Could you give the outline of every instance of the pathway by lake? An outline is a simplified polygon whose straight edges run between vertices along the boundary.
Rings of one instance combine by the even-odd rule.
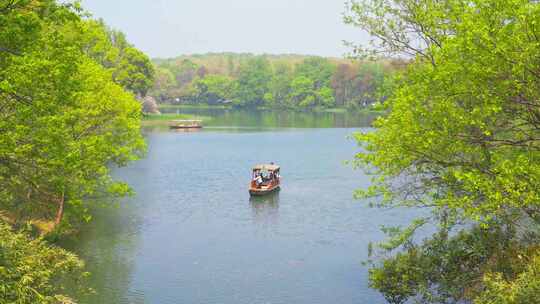
[[[83,303],[152,303],[167,304],[180,303],[260,304],[386,303],[378,293],[368,288],[367,270],[361,263],[367,256],[367,243],[382,239],[381,225],[409,223],[414,214],[396,210],[386,211],[368,208],[366,204],[352,198],[354,189],[369,185],[369,178],[345,164],[358,150],[356,143],[349,137],[364,121],[350,128],[281,128],[279,124],[273,126],[229,122],[200,132],[189,133],[162,131],[146,131],[149,150],[147,158],[115,172],[115,176],[129,183],[138,194],[125,201],[120,208],[100,210],[93,223],[73,246],[87,262],[88,270],[93,274],[90,282],[97,294],[84,299]],[[283,189],[277,195],[251,200],[247,190],[252,164],[272,161],[282,165]]]

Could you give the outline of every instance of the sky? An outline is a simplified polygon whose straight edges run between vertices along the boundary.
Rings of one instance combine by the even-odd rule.
[[[364,42],[368,40],[367,35],[358,29],[343,23],[342,16],[345,10],[345,0],[82,0],[83,7],[93,14],[94,18],[103,18],[107,24],[126,33],[128,40],[151,57],[175,57],[181,55],[215,52],[248,52],[258,54],[301,54],[334,57],[341,57],[351,51],[349,47],[344,46],[343,41]]]

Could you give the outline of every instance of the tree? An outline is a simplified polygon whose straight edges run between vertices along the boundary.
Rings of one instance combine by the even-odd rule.
[[[191,61],[186,59],[186,60],[181,61],[175,68],[175,70],[176,80],[179,86],[181,87],[185,86],[189,84],[196,78],[198,69],[197,65]]]
[[[325,107],[331,107],[335,106],[334,92],[333,91],[330,87],[325,86],[317,91],[316,94],[317,99],[319,102],[319,104]]]
[[[411,66],[394,81],[393,91],[385,103],[390,114],[374,123],[378,130],[356,136],[364,150],[356,156],[357,164],[374,173],[373,186],[357,193],[359,197],[378,198],[376,205],[383,207],[422,207],[431,209],[433,214],[421,223],[434,223],[439,231],[425,243],[410,245],[413,234],[409,228],[393,235],[390,246],[381,246],[382,261],[373,261],[371,284],[388,296],[401,290],[403,297],[394,302],[420,297],[423,302],[451,303],[476,299],[481,303],[516,303],[509,298],[499,302],[489,302],[489,289],[494,287],[493,276],[483,281],[485,273],[496,273],[508,281],[520,285],[519,277],[528,276],[532,292],[540,278],[540,274],[529,271],[538,252],[540,216],[539,116],[540,84],[538,54],[540,50],[540,6],[537,1],[519,0],[506,1],[498,0],[410,1],[377,0],[351,2],[347,22],[362,27],[375,37],[375,48],[357,50],[365,55],[396,54],[411,57]],[[383,286],[380,271],[390,276],[405,274],[399,270],[417,267],[416,259],[402,259],[403,255],[418,255],[422,261],[436,261],[422,264],[423,276],[410,278],[409,289],[403,288],[395,277],[385,279],[396,284]],[[389,255],[399,249],[401,254]]]
[[[0,221],[0,303],[13,303],[28,304],[41,303],[46,304],[73,303],[71,299],[65,295],[65,285],[61,283],[70,280],[79,284],[86,274],[82,271],[84,264],[77,256],[60,248],[48,245],[42,240],[32,240],[23,233],[15,232],[7,225]]]
[[[292,74],[292,70],[291,66],[284,63],[277,63],[274,67],[271,79],[268,86],[269,88],[268,92],[265,96],[265,102],[271,106],[275,107],[287,105],[287,98],[290,93],[291,88]]]
[[[121,51],[121,57],[117,67],[113,72],[113,77],[116,82],[128,90],[139,96],[144,97],[152,86],[153,85],[154,71],[153,67],[148,57],[144,53],[133,47],[129,46]]]
[[[239,75],[237,81],[237,89],[234,100],[234,104],[241,106],[253,106],[262,105],[265,97],[268,91],[268,84],[272,76],[269,61],[264,57],[258,57],[251,59],[245,63],[240,68]]]
[[[296,68],[295,75],[298,77],[305,77],[314,80],[314,89],[318,90],[324,87],[329,87],[331,78],[336,68],[328,59],[319,57],[311,57],[306,59],[300,64]]]
[[[316,57],[306,59],[300,64],[296,68],[291,85],[290,99],[289,103],[302,108],[308,108],[318,106],[330,107],[335,105],[334,92],[330,85],[331,78],[334,71],[334,67],[327,59]]]
[[[123,195],[130,190],[125,184],[113,182],[109,174],[110,165],[123,165],[141,155],[145,146],[140,131],[141,106],[132,95],[114,82],[110,72],[85,54],[85,50],[73,34],[80,29],[76,22],[81,22],[76,7],[58,4],[54,1],[20,1],[9,6],[0,13],[0,35],[3,49],[10,51],[0,51],[0,117],[0,182],[2,199],[0,208],[12,210],[20,221],[37,217],[53,221],[55,226],[62,224],[65,215],[73,219],[88,218],[85,212],[87,204],[108,194]]]
[[[77,20],[73,25],[73,29],[71,33],[74,35],[73,44],[79,44],[86,55],[93,59],[104,67],[112,72],[114,81],[136,95],[142,97],[146,96],[147,92],[154,84],[154,76],[155,72],[152,63],[146,55],[132,46],[127,40],[125,36],[122,32],[108,28],[102,20],[87,20],[81,21]],[[69,32],[69,28],[64,30]]]
[[[149,94],[153,96],[163,102],[168,100],[173,97],[171,92],[177,84],[175,78],[173,74],[170,70],[163,68],[157,68],[156,71],[154,86],[153,87]]]
[[[222,102],[232,97],[234,90],[234,85],[233,81],[229,78],[225,76],[217,75],[209,75],[205,77],[206,78],[195,80],[194,85],[198,91],[195,93],[200,101],[209,104],[214,104]]]
[[[501,273],[494,274],[492,273],[486,275],[485,280],[487,287],[486,291],[474,302],[477,304],[536,304],[540,303],[540,299],[538,296],[540,293],[540,283],[538,279],[538,274],[540,271],[540,256],[536,256],[531,258],[525,270],[519,274],[515,280],[511,281],[504,279]]]
[[[332,77],[331,81],[331,85],[334,90],[336,103],[337,105],[342,106],[346,104],[352,97],[352,93],[355,88],[354,82],[355,82],[357,74],[357,70],[355,66],[348,64],[338,64],[336,71]]]
[[[0,1],[0,213],[9,215],[15,227],[29,227],[28,221],[44,223],[42,234],[54,230],[61,232],[71,224],[90,219],[86,207],[98,201],[113,200],[130,192],[128,185],[114,181],[109,173],[111,167],[124,165],[137,158],[144,152],[145,144],[140,132],[141,105],[135,100],[134,95],[144,95],[152,82],[152,67],[147,57],[130,46],[119,32],[107,32],[103,24],[82,19],[82,10],[78,4],[45,0],[23,0],[19,1]],[[72,280],[76,285],[84,274],[80,272],[84,264],[74,255],[60,248],[49,246],[43,239],[32,239],[24,232],[12,230],[1,218],[0,223],[0,303],[74,303],[65,293],[65,283]]]
[[[146,97],[142,99],[142,112],[146,114],[147,113],[156,114],[160,114],[159,108],[157,102],[154,98],[150,96],[146,96]]]
[[[399,60],[382,60],[376,63],[366,62],[357,63],[347,59],[331,59],[311,56],[291,55],[268,55],[260,56],[249,54],[211,53],[209,54],[184,56],[170,59],[155,59],[154,63],[157,68],[156,82],[151,94],[166,96],[160,99],[166,101],[197,103],[207,103],[208,99],[204,95],[200,98],[196,91],[195,84],[209,75],[215,75],[224,76],[234,81],[233,89],[235,93],[232,99],[235,106],[266,106],[274,108],[287,108],[308,109],[314,107],[332,107],[336,105],[351,107],[364,107],[379,100],[377,94],[383,83],[383,76],[392,74],[398,67],[392,63]],[[291,92],[294,79],[298,82],[309,78],[312,82],[311,95],[301,108],[298,98],[299,92]],[[170,83],[164,71],[171,73],[176,79],[168,89],[166,94],[162,95],[164,83]]]
[[[378,101],[377,93],[383,88],[385,74],[389,79],[394,70],[389,69],[385,71],[383,66],[383,62],[374,62],[362,61],[355,65],[349,65],[343,64],[339,65],[331,80],[331,87],[333,88],[337,106],[338,105],[352,107],[365,107]]]
[[[314,84],[313,80],[304,76],[299,76],[294,79],[291,84],[291,88],[290,99],[293,105],[304,107],[308,107],[316,105],[316,99],[313,93]]]

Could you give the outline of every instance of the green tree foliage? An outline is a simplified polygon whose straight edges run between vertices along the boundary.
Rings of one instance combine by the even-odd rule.
[[[155,73],[153,65],[146,55],[131,45],[126,39],[125,35],[121,32],[108,28],[102,20],[86,20],[75,23],[78,29],[74,42],[79,42],[85,54],[112,72],[113,78],[117,83],[138,96],[143,97],[147,94],[148,90],[154,85],[154,75]]]
[[[204,103],[211,104],[216,104],[232,98],[235,91],[234,87],[235,83],[231,79],[226,76],[218,75],[209,75],[201,79],[194,80],[194,85],[196,89],[197,100]]]
[[[85,205],[83,200],[101,197],[106,193],[125,194],[129,189],[124,185],[113,182],[109,176],[109,166],[113,164],[122,165],[136,158],[144,149],[144,142],[140,133],[140,104],[120,86],[113,81],[112,72],[86,55],[87,50],[79,37],[84,36],[86,24],[80,19],[77,8],[67,4],[58,4],[54,1],[4,1],[0,15],[0,35],[1,39],[0,64],[0,186],[2,190],[0,206],[13,212],[22,220],[36,216],[54,220],[59,225],[65,213],[71,217],[78,218],[84,215]]]
[[[281,62],[277,62],[274,66],[272,77],[269,83],[268,88],[268,92],[265,96],[265,104],[269,105],[273,107],[282,107],[287,106],[288,99],[291,89],[291,85],[293,74],[293,69],[287,63]]]
[[[264,99],[269,90],[268,85],[272,77],[271,68],[268,60],[264,57],[258,57],[248,61],[244,64],[240,66],[237,82],[237,89],[234,100],[234,104],[241,106],[256,106],[264,104]]]
[[[197,78],[198,65],[188,59],[182,59],[181,61],[175,62],[166,61],[162,62],[157,61],[155,64],[156,66],[156,80],[150,94],[155,97],[160,102],[195,102],[197,97],[194,82]]]
[[[331,78],[335,70],[335,66],[327,59],[319,57],[313,57],[311,58],[305,59],[302,63],[297,66],[295,73],[297,77],[305,77],[313,80],[314,89],[317,90],[325,87],[329,87]]]
[[[502,273],[498,273],[496,274],[490,273],[485,276],[486,291],[475,301],[475,304],[536,304],[540,303],[540,280],[538,279],[540,271],[540,258],[538,255],[531,258],[527,263],[527,268],[519,274],[515,280],[510,281],[504,278]]]
[[[236,106],[260,106],[294,108],[329,107],[337,106],[366,107],[378,101],[375,93],[382,85],[382,78],[400,68],[396,63],[400,60],[382,60],[376,64],[365,62],[354,62],[349,60],[293,55],[274,55],[256,56],[248,54],[224,54],[196,55],[174,59],[158,59],[154,61],[158,71],[167,70],[176,77],[176,82],[164,90],[162,76],[158,76],[151,94],[156,95],[161,103],[172,102],[207,103],[209,99],[199,96],[194,83],[211,75],[223,76],[233,81],[233,98]]]
[[[184,86],[188,84],[194,80],[197,75],[198,66],[194,63],[191,61],[186,59],[182,61],[179,67],[174,72],[177,82],[180,86]]]
[[[291,85],[291,91],[290,95],[292,104],[303,108],[307,108],[315,106],[321,106],[330,107],[335,105],[333,90],[330,86],[331,78],[334,73],[335,67],[326,59],[317,57],[307,59],[296,67],[294,78]]]
[[[339,65],[332,79],[332,86],[335,91],[336,104],[344,106],[353,107],[359,106],[364,107],[379,101],[379,93],[384,87],[384,82],[386,73],[383,64],[377,62],[375,63],[366,62],[360,65],[354,66],[343,64]]]
[[[163,68],[157,68],[155,72],[155,80],[154,85],[149,94],[153,96],[159,100],[166,100],[172,97],[168,94],[177,86],[176,80],[174,74],[170,70]]]
[[[38,303],[42,304],[73,303],[65,294],[66,292],[57,278],[68,278],[75,282],[80,282],[85,276],[82,270],[84,263],[74,255],[64,250],[47,244],[41,240],[32,240],[22,233],[13,232],[10,227],[0,221],[0,303],[34,304]]]
[[[120,33],[109,30],[100,22],[82,19],[82,9],[75,3],[46,0],[0,0],[0,214],[9,214],[9,219],[22,227],[26,221],[39,222],[42,228],[52,229],[89,219],[86,209],[89,204],[127,194],[129,190],[127,185],[113,181],[109,174],[109,168],[116,165],[121,166],[139,157],[146,147],[140,132],[141,105],[133,95],[144,95],[152,82],[153,68],[148,58],[128,44]],[[0,226],[0,303],[73,303],[62,291],[66,276],[80,272],[82,262],[66,251],[46,245],[43,240],[33,240],[21,233],[12,231],[2,222]]]
[[[313,79],[303,76],[295,77],[291,84],[290,103],[292,105],[298,105],[302,107],[307,107],[314,106],[316,102],[316,98],[314,94],[313,89],[315,85]]]
[[[540,51],[540,7],[537,1],[519,0],[492,0],[414,1],[375,0],[371,1],[352,1],[346,21],[363,28],[376,38],[374,52],[359,51],[371,56],[379,52],[409,56],[414,62],[394,83],[394,89],[385,104],[390,113],[376,122],[377,131],[358,135],[363,151],[356,156],[357,163],[375,175],[372,187],[358,192],[359,197],[373,198],[380,207],[424,207],[433,211],[427,222],[435,224],[439,232],[420,244],[413,244],[411,228],[394,234],[389,246],[380,246],[381,260],[373,260],[371,283],[393,303],[403,303],[408,299],[419,299],[426,303],[453,303],[478,299],[478,303],[536,303],[540,273],[536,272],[540,221],[540,131],[539,127],[540,84],[538,55]],[[489,294],[502,286],[509,287],[500,297]]]
[[[122,49],[120,59],[117,66],[113,72],[113,79],[127,90],[132,92],[138,96],[146,96],[149,89],[153,86],[154,70],[149,58],[142,52],[131,46],[129,46],[124,49]]]

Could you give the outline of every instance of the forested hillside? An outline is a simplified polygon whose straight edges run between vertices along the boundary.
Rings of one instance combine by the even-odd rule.
[[[214,54],[183,56],[172,59],[155,59],[156,73],[156,82],[150,93],[161,103],[176,103],[231,104],[237,106],[262,106],[280,108],[346,107],[355,108],[362,108],[374,103],[386,76],[403,67],[404,62],[396,60],[383,60],[376,62],[367,62],[299,55],[262,55],[222,53]]]

